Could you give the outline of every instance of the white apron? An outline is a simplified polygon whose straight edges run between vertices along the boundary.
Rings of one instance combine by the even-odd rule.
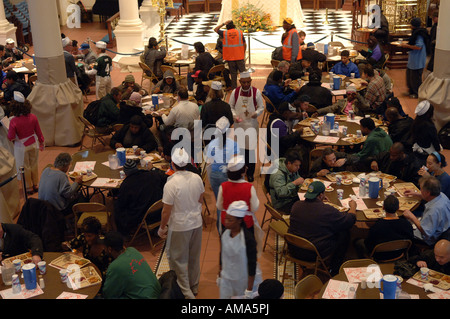
[[[254,140],[246,138],[244,144],[244,140],[237,138],[238,143],[240,148],[250,150],[254,150],[257,148],[259,128],[258,118],[251,118],[251,114],[257,111],[257,105],[254,105],[253,90],[250,86],[250,96],[248,97],[241,96],[242,89],[241,88],[237,99],[235,102],[235,109],[236,115],[242,119],[241,123],[234,122],[234,129],[241,128],[244,130],[251,128],[255,129],[256,135],[255,133],[256,138]]]
[[[229,235],[231,230],[227,229],[222,236],[221,242],[222,246],[221,256],[222,262],[222,269],[220,275],[220,299],[229,299],[234,296],[243,296],[248,285],[248,272],[246,248],[244,234],[242,228],[238,235],[233,238]],[[262,273],[257,262],[255,277],[253,287],[253,292],[257,292],[259,285],[262,281]]]
[[[24,144],[28,139],[34,136],[35,140],[34,144],[29,145],[31,146],[34,145],[34,147],[38,148],[38,139],[36,135],[37,134],[34,134],[22,139],[19,139],[17,135],[16,136],[14,142],[14,155],[16,162],[17,173],[18,173],[17,179],[21,181],[20,167],[22,167],[24,163],[25,151],[26,146]]]

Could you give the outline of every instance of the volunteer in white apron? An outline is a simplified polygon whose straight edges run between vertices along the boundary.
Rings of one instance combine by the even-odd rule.
[[[251,128],[255,130],[251,134],[247,133],[245,139],[241,138],[243,135],[235,132],[239,146],[245,151],[245,155],[247,168],[247,178],[249,182],[253,182],[256,160],[256,151],[258,143],[259,125],[257,117],[264,111],[264,103],[261,91],[251,85],[252,80],[249,72],[244,72],[240,74],[240,79],[239,81],[241,85],[232,91],[229,101],[234,119],[234,129],[242,128],[244,131]]]
[[[220,299],[228,299],[235,296],[251,299],[256,295],[259,285],[262,281],[262,274],[257,261],[257,255],[256,242],[251,232],[247,230],[243,221],[243,217],[248,213],[248,207],[244,201],[236,201],[229,205],[225,223],[226,229],[221,237],[221,267],[220,276],[218,282],[220,289]]]

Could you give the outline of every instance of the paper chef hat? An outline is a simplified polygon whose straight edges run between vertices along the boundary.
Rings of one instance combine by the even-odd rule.
[[[25,101],[25,97],[22,93],[18,91],[14,91],[13,96],[14,96],[14,100],[18,102],[24,103]]]
[[[230,123],[227,117],[223,116],[216,121],[216,127],[222,134],[230,127]]]
[[[416,106],[415,113],[419,116],[423,115],[429,110],[430,106],[430,102],[427,100],[423,100]]]
[[[67,37],[66,37],[62,39],[62,46],[63,48],[70,44],[71,44],[72,41]]]
[[[185,167],[189,162],[190,164],[191,160],[189,154],[182,148],[177,148],[173,150],[171,157],[172,161],[178,166],[181,167]]]
[[[250,78],[251,76],[249,72],[245,71],[245,72],[240,73],[240,77],[241,79],[244,78]]]
[[[227,168],[229,171],[234,172],[238,171],[244,167],[245,165],[245,159],[242,155],[238,155],[233,157],[232,157],[228,163]]]
[[[241,218],[245,217],[248,213],[248,207],[246,203],[247,202],[240,200],[242,201],[235,201],[231,203],[228,207],[227,212],[227,214],[236,217]]]
[[[218,81],[213,81],[211,84],[211,88],[215,90],[221,90],[222,88],[222,83]]]
[[[97,41],[96,43],[96,47],[100,49],[106,49],[106,42],[102,41]]]

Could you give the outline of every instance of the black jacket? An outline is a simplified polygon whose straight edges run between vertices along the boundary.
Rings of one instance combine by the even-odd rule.
[[[152,127],[153,123],[153,119],[152,115],[145,115],[142,111],[142,107],[134,105],[133,102],[127,101],[123,101],[121,102],[120,103],[120,107],[119,118],[118,123],[126,125],[127,124],[129,124],[131,118],[135,115],[139,115],[142,119],[148,128]]]
[[[299,90],[298,96],[305,95],[310,95],[311,99],[310,103],[318,109],[332,105],[332,99],[333,97],[330,90],[326,88],[321,86],[321,83],[314,83],[310,82],[304,86]]]
[[[306,50],[302,50],[302,58],[311,61],[311,67],[315,69],[319,68],[318,67],[318,62],[325,62],[327,58],[326,55],[325,55],[314,49],[308,48]]]
[[[12,224],[2,223],[1,225],[5,233],[4,240],[3,255],[3,259],[25,253],[31,250],[33,256],[37,255],[43,258],[43,245],[41,240],[38,235],[32,232],[27,230],[20,225],[16,224]]]
[[[388,125],[388,131],[393,143],[400,142],[405,146],[405,149],[409,149],[413,146],[410,144],[411,132],[411,126],[413,122],[412,118],[408,116],[405,116],[407,117],[398,120]]]
[[[230,123],[230,128],[234,122],[232,113],[230,105],[226,102],[220,99],[216,99],[208,102],[203,105],[200,113],[200,117],[202,121],[202,127],[204,128],[211,127],[215,127],[217,120],[224,116],[228,119]]]
[[[132,135],[132,143],[129,144],[124,141],[129,129],[130,124],[125,125],[118,131],[112,136],[110,143],[111,148],[116,149],[115,144],[120,143],[126,148],[130,148],[134,145],[138,145],[138,147],[144,149],[147,153],[157,149],[158,145],[155,138],[153,134],[148,127],[144,124],[142,124],[139,133],[135,135]]]

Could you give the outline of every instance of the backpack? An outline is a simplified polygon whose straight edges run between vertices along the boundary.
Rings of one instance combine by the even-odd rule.
[[[281,46],[276,48],[275,49],[272,53],[271,57],[273,60],[277,60],[279,61],[283,60],[282,53],[282,48]]]
[[[98,120],[98,113],[101,102],[101,100],[95,100],[88,104],[86,108],[83,113],[84,118],[88,120],[91,124],[96,125]]]
[[[450,122],[449,122],[439,131],[438,136],[440,143],[444,149],[450,149]]]

